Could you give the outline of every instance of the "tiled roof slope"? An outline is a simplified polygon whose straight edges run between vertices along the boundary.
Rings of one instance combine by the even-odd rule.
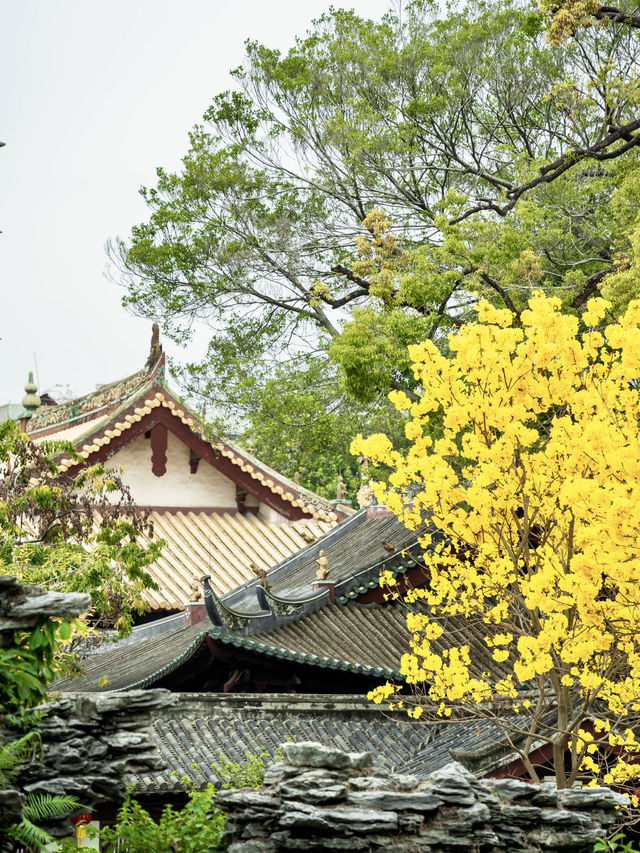
[[[207,629],[206,624],[201,623],[194,626],[181,628],[128,645],[122,646],[115,644],[88,656],[81,664],[84,675],[77,678],[63,678],[53,684],[52,690],[91,692],[124,689],[152,673],[158,672],[178,658],[195,643],[197,648]]]
[[[202,593],[201,577],[209,573],[214,591],[220,595],[255,577],[253,568],[266,569],[304,548],[332,527],[332,523],[313,519],[305,519],[284,524],[268,522],[253,514],[217,514],[189,511],[185,512],[151,514],[155,537],[164,539],[166,543],[157,561],[149,568],[149,572],[160,587],[159,591],[147,590],[144,596],[152,608],[182,609],[186,602],[199,598]]]
[[[145,640],[89,656],[83,663],[84,675],[78,678],[61,680],[54,685],[54,689],[77,692],[151,687],[189,661],[204,644],[207,635],[220,644],[272,659],[288,661],[293,665],[306,665],[367,675],[381,679],[392,678],[401,681],[400,659],[409,649],[409,637],[406,627],[406,607],[401,604],[364,604],[350,603],[346,605],[328,605],[297,620],[268,632],[249,635],[228,631],[203,622],[188,628],[182,628]],[[460,642],[462,633],[470,647],[474,670],[478,674],[488,669],[497,677],[504,675],[503,667],[493,661],[482,638],[484,632],[482,626],[473,627],[460,618],[448,620],[443,635],[432,644],[436,650]],[[414,609],[425,609],[414,604]]]
[[[167,793],[193,787],[202,788],[209,782],[218,782],[215,766],[223,760],[244,764],[246,757],[266,753],[270,758],[278,746],[287,741],[316,741],[348,751],[371,751],[377,760],[380,772],[409,772],[423,778],[451,761],[451,749],[457,745],[474,751],[496,738],[498,732],[494,727],[491,731],[464,724],[430,724],[411,722],[403,712],[388,712],[358,696],[270,694],[266,695],[219,694],[213,695],[181,694],[175,707],[154,712],[154,736],[159,750],[169,767],[162,773],[129,776],[140,793]]]
[[[59,680],[53,689],[78,692],[113,690],[151,686],[189,660],[203,644],[207,634],[224,645],[245,650],[272,658],[333,669],[370,674],[382,678],[399,676],[399,659],[408,648],[408,636],[404,624],[404,610],[399,606],[349,604],[345,607],[330,605],[296,622],[267,633],[247,636],[217,628],[206,622],[187,628],[181,628],[128,645],[90,655],[82,664],[84,674],[80,678]]]
[[[373,578],[388,564],[398,560],[404,551],[420,556],[422,551],[417,540],[423,528],[416,531],[408,530],[393,514],[374,509],[361,509],[322,536],[317,542],[270,569],[267,576],[272,593],[285,597],[301,598],[309,594],[318,570],[317,561],[320,551],[324,550],[328,571],[327,580],[336,583],[359,573],[364,569],[373,568]],[[223,596],[225,604],[237,610],[249,612],[259,610],[255,589],[257,581],[251,581]],[[392,554],[388,548],[395,549]]]

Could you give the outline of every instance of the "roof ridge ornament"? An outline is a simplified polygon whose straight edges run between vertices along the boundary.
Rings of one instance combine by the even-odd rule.
[[[255,590],[257,599],[262,610],[269,610],[275,617],[287,619],[287,617],[296,617],[316,609],[326,603],[323,597],[314,591],[309,595],[302,599],[292,599],[287,597],[275,595],[267,589],[257,584]]]
[[[329,589],[314,590],[311,595],[301,600],[294,600],[275,595],[263,588],[259,583],[254,588],[261,610],[248,613],[239,611],[230,607],[214,593],[210,583],[210,574],[201,578],[204,588],[204,601],[208,617],[216,628],[239,634],[256,634],[275,629],[281,625],[295,620],[303,615],[330,603]]]
[[[160,343],[159,328],[158,323],[154,322],[152,326],[152,334],[149,355],[145,365],[146,373],[151,373],[156,365],[163,355],[163,349]]]
[[[225,628],[231,631],[242,631],[248,627],[252,621],[264,616],[271,616],[270,612],[244,613],[235,610],[229,607],[216,595],[211,586],[210,581],[211,576],[208,575],[201,578],[204,588],[204,598],[205,606],[209,619],[215,626]]]
[[[22,406],[30,413],[35,412],[41,405],[41,398],[37,394],[37,386],[33,379],[33,371],[29,371],[28,377],[28,381],[24,387],[24,389],[27,393],[22,400]]]

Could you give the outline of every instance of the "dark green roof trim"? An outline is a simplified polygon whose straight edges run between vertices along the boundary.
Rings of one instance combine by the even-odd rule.
[[[243,612],[228,606],[225,601],[217,596],[210,585],[210,575],[203,577],[205,606],[208,617],[213,625],[234,632],[242,632],[248,634],[261,634],[294,620],[329,603],[330,599],[329,589],[316,590],[304,599],[291,599],[274,595],[258,584],[255,588],[258,601],[262,609],[258,611]]]
[[[201,647],[203,639],[208,633],[207,629],[203,627],[203,630],[181,654],[155,672],[138,681],[120,688],[116,688],[113,692],[120,692],[133,689],[141,689],[149,687],[163,677],[172,673],[191,658],[198,650]]]
[[[412,554],[414,548],[421,555],[424,551],[418,540],[417,541],[404,549],[404,554],[392,555],[388,558],[380,560],[362,570],[356,575],[348,579],[340,585],[340,590],[347,589],[340,594],[336,594],[336,603],[345,604],[356,599],[361,595],[379,586],[379,576],[382,571],[390,571],[393,577],[397,577],[420,563],[420,557]]]
[[[213,628],[207,633],[213,638],[235,647],[258,651],[271,657],[303,663],[309,663],[325,668],[350,672],[378,677],[404,679],[399,672],[387,667],[375,667],[308,653],[302,653],[294,650],[276,646],[256,640],[244,635],[230,634],[220,629]]]
[[[149,687],[176,670],[190,659],[201,647],[206,636],[239,649],[258,652],[267,656],[281,660],[287,660],[303,664],[310,664],[322,668],[387,679],[404,680],[404,676],[398,671],[385,667],[376,667],[309,653],[302,653],[294,650],[276,646],[253,639],[249,636],[230,633],[220,628],[213,627],[204,630],[192,642],[186,650],[160,669],[140,680],[125,687],[118,688],[113,692],[120,692],[124,690],[141,689]]]

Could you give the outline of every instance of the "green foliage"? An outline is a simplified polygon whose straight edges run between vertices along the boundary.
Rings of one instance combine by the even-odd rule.
[[[601,838],[597,840],[593,848],[593,853],[638,853],[639,849],[632,841],[626,841],[623,833],[619,833],[608,839]]]
[[[25,797],[22,807],[20,821],[6,828],[0,828],[0,835],[37,853],[54,842],[54,838],[40,827],[39,823],[59,817],[64,817],[81,806],[76,797],[65,795],[53,795],[45,793],[35,794],[30,793]],[[0,789],[9,789],[17,777],[20,764],[37,757],[42,747],[40,735],[37,731],[33,730],[16,739],[0,744]]]
[[[367,426],[377,425],[376,429],[387,428],[402,443],[403,421],[382,393],[366,404],[356,404],[343,393],[339,375],[328,361],[303,357],[280,367],[259,386],[251,389],[252,406],[246,410],[246,426],[239,440],[260,459],[267,459],[274,468],[292,479],[298,475],[302,485],[327,498],[335,499],[338,479],[341,475],[348,499],[353,500],[360,485],[360,470],[356,460],[348,453],[352,436]]]
[[[0,745],[0,789],[6,789],[14,781],[19,764],[38,754],[41,748],[41,739],[38,731],[32,730],[17,738]]]
[[[218,777],[217,789],[229,789],[247,787],[256,788],[260,787],[263,781],[266,768],[266,761],[271,760],[277,762],[281,760],[282,756],[280,748],[275,748],[273,760],[263,745],[259,754],[245,753],[245,764],[230,761],[220,752],[219,760],[213,764],[212,768]]]
[[[549,42],[536,3],[517,0],[439,4],[418,0],[374,23],[345,10],[330,10],[286,54],[250,41],[244,65],[234,72],[236,89],[217,95],[190,138],[191,144],[179,173],[158,170],[157,186],[141,191],[149,207],[149,220],[134,228],[130,242],[113,245],[111,255],[129,290],[124,303],[133,311],[158,320],[178,342],[188,338],[194,322],[205,321],[213,331],[205,362],[186,369],[188,390],[209,402],[227,432],[246,434],[268,463],[300,471],[305,486],[333,485],[337,474],[332,457],[347,480],[351,471],[339,428],[351,426],[347,410],[355,401],[358,419],[380,417],[379,397],[393,388],[415,394],[417,386],[407,359],[406,345],[429,337],[445,349],[446,333],[466,322],[479,295],[518,313],[536,287],[561,296],[565,307],[580,314],[588,297],[604,291],[619,310],[638,293],[637,183],[639,173],[636,128],[617,132],[636,120],[640,98],[637,33],[620,25],[579,26],[569,49]],[[291,463],[300,446],[317,448],[330,430],[337,444],[325,443],[315,465]],[[310,383],[313,361],[320,376],[340,377],[341,400]],[[290,410],[268,403],[282,394]]]
[[[34,852],[45,850],[47,846],[55,842],[54,838],[37,824],[58,817],[64,817],[81,806],[76,797],[66,795],[28,794],[22,809],[21,821],[9,828],[7,833],[10,838]]]
[[[56,676],[56,655],[61,643],[61,629],[64,635],[69,624],[57,619],[39,617],[33,629],[26,631],[14,631],[14,643],[7,648],[0,648],[0,706],[6,711],[15,713],[38,704],[46,700],[48,687]]]
[[[158,821],[154,820],[135,798],[134,789],[129,790],[119,810],[115,826],[98,830],[102,850],[111,853],[124,849],[131,853],[147,853],[151,850],[181,853],[198,853],[222,850],[220,845],[225,823],[225,814],[213,804],[216,787],[209,783],[202,791],[191,790],[186,803],[180,810],[168,805],[164,808]],[[260,787],[264,776],[267,751],[264,747],[258,755],[246,754],[244,764],[227,760],[222,754],[213,768],[219,778],[218,788]],[[74,849],[68,841],[65,850]],[[277,749],[275,759],[279,760],[281,756]],[[88,833],[94,831],[89,824]]]
[[[140,595],[144,589],[156,586],[146,569],[158,557],[163,540],[147,541],[152,532],[145,513],[134,505],[129,491],[118,473],[97,465],[84,467],[73,477],[57,469],[56,460],[62,453],[84,463],[68,442],[44,442],[37,444],[21,433],[15,421],[0,423],[0,572],[15,575],[20,582],[46,586],[48,590],[89,593],[92,601],[92,619],[95,624],[116,627],[125,633],[132,623],[132,611],[146,609]],[[46,648],[53,640],[45,634],[55,629],[42,624],[29,635],[28,648],[46,664]],[[57,622],[58,643],[71,641],[74,624]],[[27,661],[22,638],[16,638],[17,650],[9,650],[8,654],[19,654]],[[51,680],[45,669],[44,680]]]
[[[133,791],[128,792],[122,805],[118,811],[117,820],[113,827],[99,829],[102,850],[111,853],[123,849],[131,853],[147,853],[151,851],[174,851],[178,853],[201,853],[205,851],[216,851],[222,849],[219,845],[224,826],[224,814],[212,804],[215,790],[210,784],[202,791],[192,791],[184,807],[178,810],[169,805],[164,808],[158,822],[154,820],[135,798]],[[90,824],[86,831],[91,834],[92,828]],[[67,849],[74,848],[69,843]]]

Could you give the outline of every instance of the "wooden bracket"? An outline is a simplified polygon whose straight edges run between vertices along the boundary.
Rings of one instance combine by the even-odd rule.
[[[160,477],[166,473],[168,434],[167,428],[164,424],[158,423],[152,427],[151,431],[150,440],[152,454],[151,458],[152,466],[152,472],[155,476]]]

